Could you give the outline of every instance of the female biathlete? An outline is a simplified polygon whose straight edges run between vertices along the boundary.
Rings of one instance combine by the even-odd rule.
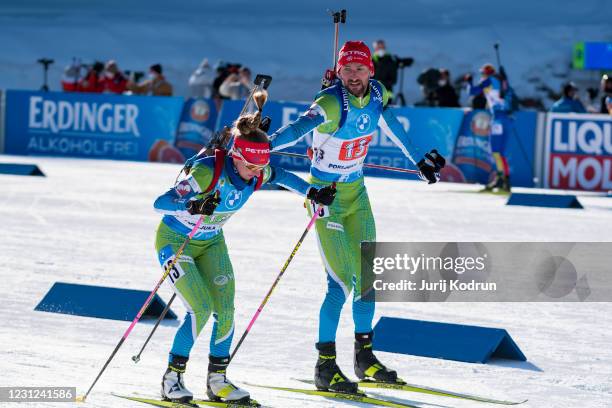
[[[234,140],[233,147],[226,153],[218,149],[214,155],[196,160],[187,177],[155,200],[154,208],[165,215],[158,227],[155,245],[160,263],[164,269],[171,263],[179,248],[200,218],[204,217],[202,224],[179,258],[168,277],[178,297],[182,299],[187,309],[186,317],[176,334],[169,355],[168,367],[162,379],[162,399],[184,402],[193,400],[193,394],[184,386],[183,377],[190,352],[196,340],[212,312],[214,321],[210,346],[207,386],[209,399],[245,403],[251,400],[249,393],[231,383],[226,375],[234,329],[234,276],[222,229],[223,224],[244,205],[253,193],[264,183],[271,183],[282,186],[323,205],[329,205],[334,201],[335,189],[330,187],[314,188],[297,176],[280,168],[269,165],[270,152],[268,136],[259,127],[261,120],[261,109],[255,114],[240,116],[231,130]]]

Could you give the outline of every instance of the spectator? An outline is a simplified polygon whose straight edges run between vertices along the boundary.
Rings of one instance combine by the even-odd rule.
[[[130,81],[128,83],[127,88],[136,94],[158,96],[172,96],[173,92],[172,85],[167,81],[163,75],[163,70],[161,64],[154,64],[149,69],[149,75],[146,80],[138,84],[136,84]]]
[[[604,114],[608,113],[608,108],[606,104],[607,97],[612,97],[612,76],[607,74],[603,74],[601,81],[601,90],[603,94],[601,99],[601,103],[600,112]]]
[[[244,99],[247,97],[252,88],[251,79],[251,73],[249,69],[245,67],[241,67],[237,73],[231,73],[223,82],[220,86],[219,92],[222,97],[228,98],[233,100]]]
[[[389,92],[393,93],[393,87],[397,81],[397,73],[399,66],[398,57],[387,52],[385,43],[383,39],[373,42],[374,55],[372,57],[374,65],[374,79],[379,80]]]
[[[588,113],[600,113],[599,101],[598,97],[599,91],[599,89],[591,87],[589,87],[588,89],[587,87],[587,92],[588,98],[585,107]]]
[[[88,70],[84,78],[80,79],[78,83],[78,87],[77,91],[79,92],[102,93],[104,90],[104,79],[102,73],[104,69],[104,65],[102,62],[96,61]]]
[[[226,79],[229,74],[226,69],[226,65],[223,61],[219,61],[215,67],[216,73],[215,79],[213,80],[213,84],[212,95],[214,99],[223,99],[219,92],[219,89],[224,80]]]
[[[427,106],[432,107],[437,106],[437,90],[439,87],[439,82],[441,78],[441,73],[439,69],[431,67],[423,71],[417,78],[417,83],[421,84],[421,89],[423,100],[415,103],[415,106]]]
[[[191,75],[188,82],[191,93],[191,97],[198,98],[210,98],[212,95],[213,74],[208,59],[204,58],[196,70]]]
[[[435,92],[436,94],[436,98],[437,106],[442,107],[459,107],[459,97],[455,89],[451,84],[450,73],[448,69],[443,68],[439,70],[440,74],[440,77],[438,81],[438,87]]]
[[[77,92],[79,88],[79,82],[83,76],[83,66],[78,59],[74,58],[71,64],[65,67],[61,82],[62,90],[66,92]]]
[[[573,82],[569,82],[564,85],[562,92],[562,97],[552,105],[550,111],[560,113],[568,113],[572,112],[577,113],[586,113],[586,109],[578,97],[578,89]]]
[[[126,90],[128,81],[126,77],[119,69],[115,60],[109,60],[105,67],[104,84],[104,88],[106,92],[118,94],[123,94]]]

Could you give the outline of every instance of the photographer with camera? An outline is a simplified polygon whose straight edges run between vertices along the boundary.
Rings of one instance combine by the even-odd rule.
[[[393,87],[397,82],[399,71],[400,79],[400,85],[399,90],[397,93],[397,103],[403,106],[405,105],[405,98],[403,94],[403,68],[411,66],[414,61],[414,58],[401,58],[395,55],[388,53],[386,47],[384,40],[380,39],[373,43],[374,53],[372,59],[374,66],[374,78],[382,83],[389,92],[393,95]]]
[[[80,79],[78,82],[77,92],[100,93],[104,92],[104,79],[103,77],[104,65],[101,61],[97,61],[89,67],[86,74],[84,78]]]
[[[438,106],[437,91],[442,76],[439,69],[433,68],[428,68],[421,73],[417,78],[417,82],[421,87],[421,91],[424,99],[416,103],[415,102],[415,106],[424,106],[433,107]]]
[[[442,107],[460,107],[459,101],[459,97],[455,89],[452,84],[449,70],[445,68],[439,68],[440,76],[438,82],[438,86],[435,92],[436,94],[437,106]]]
[[[381,39],[374,41],[373,46],[374,52],[372,58],[374,66],[374,78],[382,83],[389,92],[393,92],[393,87],[397,81],[397,73],[399,66],[399,62],[397,56],[388,53],[386,47],[384,40]]]
[[[251,72],[249,68],[243,66],[238,69],[238,72],[234,72],[230,73],[220,86],[219,92],[222,97],[233,100],[245,99],[252,89],[251,78]]]
[[[137,84],[132,81],[128,81],[127,88],[135,94],[143,95],[162,96],[172,96],[173,92],[173,87],[166,79],[163,74],[163,69],[161,64],[155,64],[149,67],[149,74],[147,79]]]

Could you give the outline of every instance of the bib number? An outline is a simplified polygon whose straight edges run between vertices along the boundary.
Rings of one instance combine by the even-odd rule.
[[[339,155],[339,160],[344,161],[349,161],[358,159],[366,155],[368,151],[369,144],[373,136],[369,135],[364,137],[356,139],[343,142],[340,148]]]

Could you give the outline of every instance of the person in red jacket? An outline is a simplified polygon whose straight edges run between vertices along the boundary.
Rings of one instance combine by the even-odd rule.
[[[98,61],[93,64],[93,65],[87,72],[87,73],[83,79],[79,80],[77,92],[103,93],[104,89],[104,83],[102,73],[104,69],[104,64]]]
[[[128,81],[126,77],[119,69],[117,64],[115,60],[110,60],[106,63],[105,70],[103,79],[104,87],[104,91],[110,93],[121,94],[126,91]]]

